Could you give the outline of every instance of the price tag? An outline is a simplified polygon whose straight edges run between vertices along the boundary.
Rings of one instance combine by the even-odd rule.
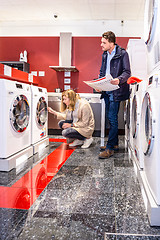
[[[11,78],[12,74],[12,67],[5,65],[4,66],[4,75],[10,76]]]

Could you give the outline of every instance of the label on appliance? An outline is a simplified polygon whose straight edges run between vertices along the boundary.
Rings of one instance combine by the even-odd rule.
[[[5,65],[4,66],[4,75],[10,76],[11,78],[12,74],[12,67]]]
[[[45,135],[46,137],[46,128],[43,128],[41,134],[40,132],[40,136],[42,139]]]
[[[28,81],[32,83],[33,83],[33,74],[30,74],[29,72],[28,77]]]

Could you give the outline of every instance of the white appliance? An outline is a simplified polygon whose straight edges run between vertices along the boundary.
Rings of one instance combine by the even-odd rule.
[[[47,109],[48,103],[47,89],[45,88],[40,87],[32,85],[31,86],[31,92],[32,94],[31,99],[32,97],[31,120],[32,124],[31,129],[31,142],[33,146],[33,152],[34,154],[38,152],[40,153],[48,144],[49,146],[48,129],[48,113]]]
[[[143,169],[144,165],[144,156],[142,148],[142,144],[141,127],[140,118],[142,110],[142,101],[147,89],[148,85],[148,84],[145,78],[143,81],[136,85],[136,91],[133,99],[132,106],[132,123],[131,132],[133,139],[133,147],[134,159],[138,165],[139,169]]]
[[[142,126],[141,131],[141,138],[143,142],[142,149],[143,149],[144,157],[144,173],[146,180],[147,183],[151,193],[157,205],[160,205],[160,149],[160,97],[160,73],[154,73],[154,75],[149,78],[150,82],[150,85],[144,97],[142,107],[141,122]]]
[[[143,80],[146,79],[147,73],[147,47],[145,41],[142,39],[129,39],[127,47],[127,51],[129,56],[131,69],[131,75],[135,77],[139,78]]]
[[[153,70],[159,67],[160,63],[160,30],[159,32],[160,26],[160,1],[158,0],[146,0],[145,6],[144,19],[144,37],[147,47],[148,57],[148,74],[150,75]]]
[[[131,133],[132,131],[132,124],[133,120],[132,113],[132,109],[133,101],[136,90],[136,84],[130,84],[130,100],[129,98],[130,104],[130,113],[128,113],[128,117],[131,119],[128,120],[129,124],[130,131],[128,133],[128,127],[125,123],[125,139],[129,138],[128,143],[127,145],[125,140],[125,146],[128,145],[129,154],[131,159],[135,158],[134,157],[133,150],[133,137]],[[133,77],[135,72],[135,68],[134,66],[136,63],[135,58],[133,58],[134,49],[136,45],[136,41],[133,41],[136,39],[129,39],[127,47],[127,51],[129,56],[131,69],[131,74]],[[127,116],[126,111],[125,114],[124,118],[126,118]],[[127,122],[127,120],[124,121]]]
[[[129,100],[126,100],[125,104],[124,113],[124,117],[125,133],[125,149],[128,149],[129,145],[130,135],[130,99],[128,99]]]
[[[131,42],[135,45],[133,46],[132,47],[132,56],[131,54],[132,60],[132,75],[142,80],[141,82],[136,84],[135,90],[135,94],[132,103],[132,110],[131,108],[132,114],[131,112],[132,118],[132,123],[131,130],[133,141],[133,153],[134,157],[133,157],[137,164],[140,169],[143,169],[144,165],[144,161],[143,157],[142,146],[141,132],[140,130],[141,128],[140,119],[142,108],[142,101],[148,86],[147,69],[147,54],[146,45],[143,39],[137,39]]]
[[[144,202],[147,212],[151,227],[152,226],[160,226],[160,187],[159,189],[160,183],[160,156],[159,152],[160,138],[159,131],[160,133],[160,93],[159,95],[160,89],[160,73],[153,72],[149,78],[149,86],[143,100],[142,107],[142,112],[140,121],[141,123],[141,130],[142,148],[144,156],[144,167],[143,171],[140,171],[140,181],[144,189],[143,194]]]
[[[131,92],[130,99],[130,128],[129,145],[130,149],[132,152],[132,157],[133,159],[137,159],[139,154],[137,154],[139,151],[137,143],[138,135],[139,124],[140,120],[139,121],[141,110],[142,98],[147,87],[147,54],[146,45],[143,39],[130,39],[127,46],[127,49],[129,56],[131,68],[131,75],[142,80],[142,82],[138,84],[139,83],[131,84],[130,87]]]
[[[130,115],[129,113],[130,121],[129,119],[130,126],[129,141],[128,146],[131,152],[131,156],[133,153],[132,153],[133,151],[133,135],[131,134],[132,132],[133,121],[134,121],[132,114],[133,114],[132,112],[133,100],[135,95],[136,89],[137,84],[130,84],[130,92],[131,90],[130,97]]]
[[[31,109],[31,96],[30,85],[23,83],[19,83],[15,81],[12,81],[4,79],[0,79],[0,121],[1,134],[0,135],[0,171],[8,171],[12,169],[12,168],[16,168],[27,160],[31,156],[33,155],[33,151],[31,145],[31,123],[30,119]]]

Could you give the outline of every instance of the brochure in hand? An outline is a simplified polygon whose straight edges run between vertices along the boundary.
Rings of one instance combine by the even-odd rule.
[[[109,82],[113,79],[111,75],[109,74],[104,77],[97,79],[89,81],[82,81],[91,87],[100,91],[113,91],[118,89],[119,87],[118,85],[114,85]]]

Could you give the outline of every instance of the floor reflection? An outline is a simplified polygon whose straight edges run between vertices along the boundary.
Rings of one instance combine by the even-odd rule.
[[[11,186],[8,187],[0,186],[0,208],[29,209],[44,189],[49,183],[63,165],[70,155],[73,153],[74,149],[69,149],[66,143],[62,143],[62,144],[46,157],[39,163],[37,164],[22,177],[16,182]],[[60,141],[55,139],[56,142],[61,142],[61,141]],[[10,173],[6,173],[7,175]],[[53,143],[53,138],[52,141]]]
[[[82,149],[78,147],[74,149],[69,149],[63,138],[57,139],[53,136],[51,139],[49,148],[43,157],[36,155],[29,160],[25,168],[18,174],[13,170],[9,174],[0,172],[0,234],[0,240],[9,239],[28,240],[37,239],[39,240],[44,239],[49,240],[53,239],[60,240],[123,240],[160,240],[160,227],[150,227],[147,215],[146,214],[139,183],[134,171],[133,163],[128,159],[128,153],[125,149],[124,144],[124,137],[120,136],[120,151],[110,158],[102,160],[98,159],[99,149],[101,138],[94,138],[94,142],[90,148],[86,149]]]

